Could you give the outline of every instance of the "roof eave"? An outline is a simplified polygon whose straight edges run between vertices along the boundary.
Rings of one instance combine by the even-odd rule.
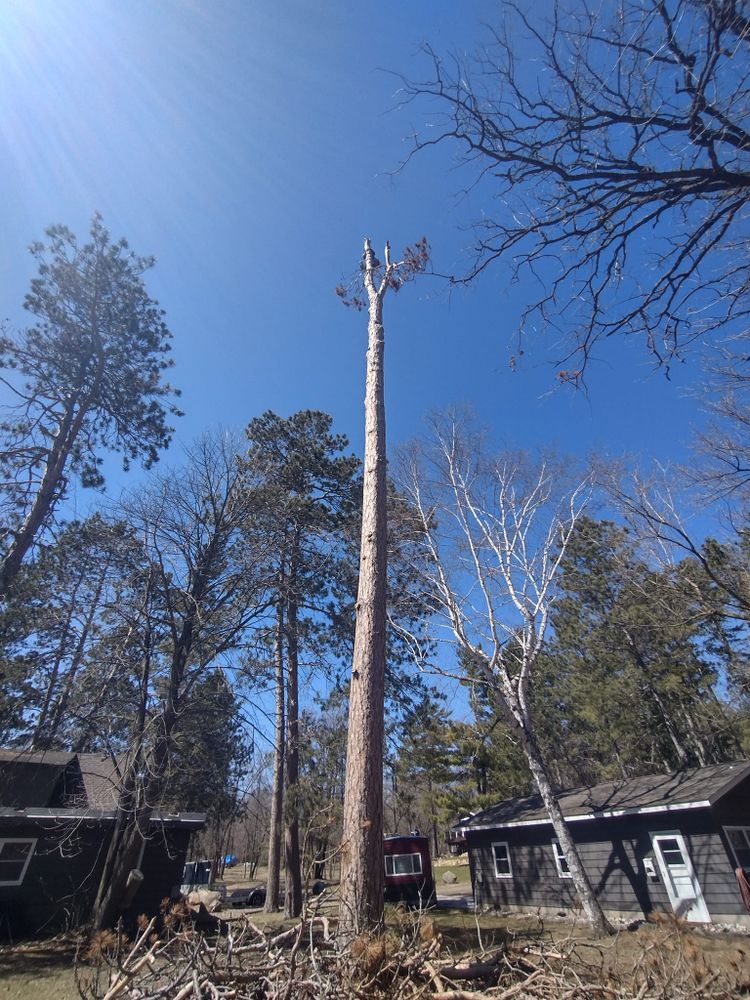
[[[711,807],[713,803],[709,800],[698,800],[696,801],[628,808],[616,810],[605,810],[582,814],[563,815],[567,823],[575,822],[650,814],[668,813],[685,810]],[[547,817],[527,820],[515,820],[485,824],[467,825],[460,828],[464,834],[477,831],[551,825],[551,820]]]
[[[82,822],[107,823],[114,822],[117,816],[116,810],[33,807],[25,809],[6,808],[0,808],[0,821],[33,822],[47,821],[56,822]],[[150,818],[151,825],[174,827],[202,828],[206,821],[206,813],[153,813]]]

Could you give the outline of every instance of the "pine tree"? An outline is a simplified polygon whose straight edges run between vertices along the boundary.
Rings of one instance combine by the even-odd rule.
[[[19,402],[0,428],[0,469],[5,487],[2,499],[4,528],[0,536],[0,598],[5,596],[37,538],[50,521],[74,473],[85,486],[102,486],[102,450],[120,452],[125,469],[138,458],[149,468],[172,437],[167,417],[180,413],[170,398],[177,394],[162,376],[172,363],[168,356],[171,336],[157,302],[148,295],[142,276],[154,262],[131,252],[125,239],[113,243],[98,214],[91,222],[89,242],[81,244],[64,225],[47,229],[48,244],[34,243],[30,250],[40,266],[24,304],[37,322],[18,337],[0,336],[0,368],[6,371],[4,380]]]

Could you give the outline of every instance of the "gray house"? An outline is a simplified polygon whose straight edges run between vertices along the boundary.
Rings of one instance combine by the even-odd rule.
[[[47,933],[85,921],[89,915],[116,818],[118,783],[116,761],[98,754],[0,750],[0,938]],[[204,815],[153,813],[149,838],[144,844],[139,866],[144,877],[133,899],[130,916],[144,912],[150,915],[158,913],[160,902],[179,885],[191,834],[205,825]]]
[[[606,914],[636,919],[653,911],[674,912],[690,922],[750,923],[735,877],[735,868],[750,869],[750,762],[745,761],[625,780],[559,793],[559,801],[581,859]],[[568,866],[539,795],[505,801],[463,819],[458,826],[467,842],[476,905],[550,913],[570,910],[576,903]]]

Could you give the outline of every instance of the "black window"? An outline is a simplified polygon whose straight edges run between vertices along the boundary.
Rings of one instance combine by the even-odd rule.
[[[565,854],[563,851],[559,842],[553,840],[552,844],[558,873],[561,878],[567,878],[572,877]]]
[[[725,827],[725,832],[734,855],[737,867],[742,867],[743,869],[750,870],[750,828],[746,827]]]
[[[508,842],[492,843],[492,848],[495,871],[496,878],[512,878],[512,872]]]

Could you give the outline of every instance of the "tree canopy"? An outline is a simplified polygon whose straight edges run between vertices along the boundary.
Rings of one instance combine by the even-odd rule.
[[[172,363],[169,355],[171,335],[157,302],[147,292],[143,276],[154,260],[134,254],[124,239],[113,242],[99,215],[93,217],[88,242],[81,243],[67,227],[59,225],[47,229],[47,243],[35,242],[30,249],[39,267],[23,306],[36,317],[36,323],[17,336],[0,336],[0,375],[16,404],[0,425],[0,500],[4,524],[0,570],[0,596],[6,592],[30,548],[65,494],[71,472],[86,486],[103,486],[102,450],[120,453],[125,468],[137,458],[150,468],[171,439],[170,415],[180,414],[173,400],[176,392],[163,376]]]
[[[723,339],[740,329],[750,313],[750,265],[745,224],[750,188],[750,108],[748,104],[750,25],[746,5],[738,0],[629,0],[603,7],[584,0],[559,0],[543,13],[531,12],[527,4],[504,0],[499,25],[490,31],[488,42],[473,58],[446,58],[427,47],[433,70],[431,80],[404,84],[408,98],[429,98],[438,120],[414,140],[419,151],[443,142],[455,145],[473,171],[473,184],[493,200],[476,223],[475,261],[463,280],[471,280],[497,261],[506,263],[515,277],[537,278],[539,290],[523,314],[521,332],[554,324],[573,337],[559,378],[579,382],[595,342],[612,334],[641,334],[660,363],[680,355],[685,345],[711,334]]]

